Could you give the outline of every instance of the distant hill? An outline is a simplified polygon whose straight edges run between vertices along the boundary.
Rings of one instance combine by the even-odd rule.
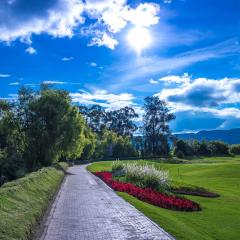
[[[205,131],[207,130],[196,132],[198,133],[188,133],[176,134],[174,135],[180,139],[189,140],[195,139],[193,140],[220,140],[230,144],[235,144],[240,143],[240,128],[235,128],[237,129],[225,130],[215,130]]]

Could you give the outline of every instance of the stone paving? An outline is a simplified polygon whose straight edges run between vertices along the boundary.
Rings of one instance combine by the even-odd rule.
[[[121,198],[111,189],[99,179],[86,170],[86,165],[71,167],[68,172],[71,173],[67,177],[60,190],[53,205],[49,215],[44,225],[44,229],[40,240],[169,240],[175,239],[151,221],[127,202]]]

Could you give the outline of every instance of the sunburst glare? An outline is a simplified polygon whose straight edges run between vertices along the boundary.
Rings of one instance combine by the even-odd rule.
[[[134,48],[137,53],[137,54],[141,54],[141,53],[143,49],[148,47],[152,42],[152,39],[149,30],[143,27],[133,27],[129,32],[127,36],[127,39],[130,45]]]

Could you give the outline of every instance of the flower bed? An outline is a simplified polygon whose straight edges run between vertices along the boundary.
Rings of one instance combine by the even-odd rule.
[[[182,198],[175,196],[169,196],[169,195],[158,192],[150,188],[145,188],[143,189],[134,185],[135,184],[119,182],[112,179],[112,173],[108,172],[95,172],[95,175],[102,179],[109,186],[116,191],[125,192],[143,201],[163,208],[181,211],[199,211],[201,210],[200,205],[190,200],[183,198]]]
[[[173,188],[172,187],[171,192],[178,194],[189,195],[205,197],[214,198],[219,197],[220,195],[216,193],[207,191],[208,190],[202,189],[190,189],[182,187],[180,188]]]

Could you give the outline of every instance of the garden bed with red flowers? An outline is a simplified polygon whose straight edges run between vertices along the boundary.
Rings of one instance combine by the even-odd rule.
[[[157,192],[157,191],[150,188],[141,188],[131,183],[127,183],[119,182],[113,179],[112,177],[112,173],[110,172],[95,172],[94,174],[100,178],[109,186],[116,191],[125,192],[137,198],[142,201],[158,206],[163,208],[181,211],[200,211],[201,209],[199,204],[187,199],[180,197],[176,196],[168,195],[164,193]]]

